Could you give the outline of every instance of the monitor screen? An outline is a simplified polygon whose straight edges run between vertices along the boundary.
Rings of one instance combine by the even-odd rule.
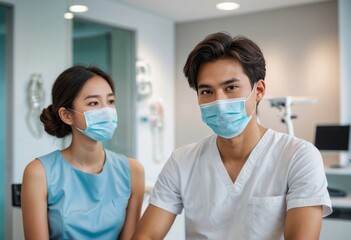
[[[341,151],[348,151],[349,149],[349,141],[350,129],[350,125],[319,125],[321,126],[317,126],[316,130],[315,139],[315,146],[320,150]]]

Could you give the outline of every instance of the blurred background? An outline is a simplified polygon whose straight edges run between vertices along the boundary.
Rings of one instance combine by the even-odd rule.
[[[63,148],[69,143],[69,139],[58,139],[48,136],[43,130],[38,118],[42,108],[51,103],[51,87],[57,76],[65,69],[75,64],[96,65],[110,73],[116,84],[116,104],[120,123],[113,139],[105,144],[106,147],[138,160],[143,164],[146,174],[147,189],[144,208],[147,204],[148,194],[165,162],[174,149],[210,134],[211,130],[202,123],[195,90],[190,89],[182,71],[186,58],[195,45],[210,33],[224,31],[234,35],[244,35],[255,41],[261,48],[265,56],[267,67],[266,83],[267,87],[266,98],[259,103],[258,113],[261,124],[275,130],[288,133],[287,124],[282,122],[287,110],[286,106],[273,107],[268,99],[304,98],[309,101],[293,102],[289,107],[294,117],[291,122],[295,136],[314,143],[317,125],[346,125],[351,123],[350,93],[351,87],[351,48],[349,44],[351,40],[351,2],[346,0],[289,0],[281,1],[237,0],[241,8],[223,11],[216,9],[217,0],[187,0],[174,1],[152,0],[58,0],[54,1],[40,0],[0,0],[0,203],[0,239],[23,239],[21,209],[13,202],[19,192],[13,191],[10,186],[21,183],[24,168],[32,160],[51,151]],[[334,218],[324,219],[321,239],[347,239],[351,231],[351,197],[332,200],[340,214]],[[347,166],[339,170],[326,171],[330,186],[344,189],[347,193],[351,193],[351,171]],[[184,215],[180,215],[166,239],[184,239]],[[326,167],[339,161],[339,151],[322,152]],[[84,12],[71,12],[69,6],[81,3],[89,8]]]

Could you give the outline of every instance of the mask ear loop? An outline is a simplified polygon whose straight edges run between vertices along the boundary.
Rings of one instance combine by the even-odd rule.
[[[79,112],[69,108],[66,109],[75,113],[77,113],[84,116],[86,122],[86,119],[85,114]],[[83,133],[84,133],[85,130],[81,129],[74,125],[73,125],[76,129]]]
[[[256,86],[256,82],[255,82],[252,90],[247,98],[246,98],[245,102],[245,106],[246,108],[246,104],[247,100],[251,97],[251,95],[254,91]],[[251,118],[255,112],[256,110],[256,108],[257,102],[255,101],[254,107],[252,112],[250,116],[249,117]]]
[[[84,115],[84,114],[74,110],[70,108],[67,108],[67,110],[74,112],[79,114]]]

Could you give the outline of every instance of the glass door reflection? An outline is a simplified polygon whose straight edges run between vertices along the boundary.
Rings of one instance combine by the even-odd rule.
[[[114,81],[116,90],[116,105],[118,116],[118,126],[112,140],[103,144],[104,146],[116,152],[121,153],[129,157],[135,157],[135,107],[136,103],[135,82],[135,33],[132,31],[96,23],[84,20],[76,19],[73,22],[73,64],[92,65],[97,66],[111,75]]]

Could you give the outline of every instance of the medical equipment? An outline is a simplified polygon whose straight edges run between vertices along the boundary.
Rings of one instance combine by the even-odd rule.
[[[150,105],[151,119],[150,119],[152,138],[153,159],[155,163],[161,163],[163,158],[163,138],[164,118],[164,114],[163,103],[162,99],[159,98]]]
[[[287,133],[290,135],[294,136],[294,130],[292,120],[297,118],[297,116],[292,114],[291,106],[293,105],[304,104],[309,104],[316,103],[318,99],[311,97],[297,97],[288,96],[284,97],[268,97],[264,98],[264,100],[269,101],[271,107],[275,107],[276,108],[281,112],[281,116],[280,116],[282,123],[285,123],[287,127]]]
[[[136,63],[136,82],[138,106],[138,115],[140,115],[140,121],[143,123],[148,123],[150,128],[151,137],[152,157],[154,163],[158,164],[162,163],[164,156],[163,152],[164,146],[163,138],[164,132],[164,109],[163,100],[160,98],[156,99],[152,97],[153,93],[152,78],[151,69],[150,65],[147,61],[139,59]]]
[[[40,138],[43,132],[43,127],[41,123],[40,122],[39,117],[41,113],[45,98],[45,96],[43,88],[43,81],[41,75],[42,74],[32,74],[30,80],[27,93],[28,93],[28,100],[29,110],[27,116],[27,123],[30,131],[34,137],[39,138]]]
[[[149,98],[152,94],[152,77],[151,73],[150,66],[146,61],[142,60],[138,60],[136,63],[136,77],[137,97],[138,101],[143,100]]]

